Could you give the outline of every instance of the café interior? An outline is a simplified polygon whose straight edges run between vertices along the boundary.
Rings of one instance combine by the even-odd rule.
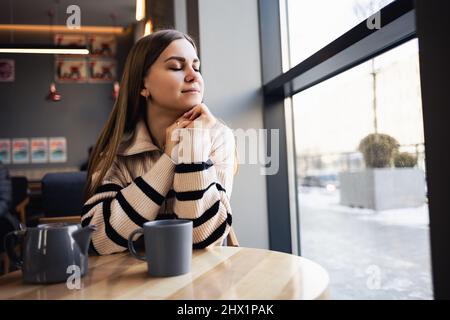
[[[450,206],[448,201],[449,157],[445,150],[448,143],[449,97],[447,88],[450,50],[445,40],[450,32],[447,1],[403,0],[347,0],[365,9],[365,15],[353,20],[343,13],[345,5],[334,7],[334,1],[286,0],[35,0],[1,0],[0,5],[0,224],[0,299],[425,299],[450,299]],[[212,113],[234,132],[239,166],[233,180],[231,199],[232,225],[219,248],[193,250],[188,276],[158,278],[153,282],[149,264],[133,258],[131,249],[118,254],[87,257],[88,236],[74,240],[86,264],[81,270],[81,281],[55,283],[49,280],[57,271],[47,265],[45,272],[28,282],[26,277],[39,272],[28,266],[44,260],[32,243],[34,233],[51,235],[51,230],[41,233],[39,228],[50,225],[59,232],[80,228],[89,158],[117,100],[128,53],[138,40],[162,29],[175,29],[189,35],[195,41],[205,87],[204,102]],[[394,208],[405,208],[401,213],[369,207],[344,197],[345,183],[351,184],[347,197],[375,187],[348,180],[343,172],[352,173],[363,157],[342,147],[335,162],[326,162],[338,153],[324,145],[341,145],[339,139],[351,140],[350,126],[361,125],[357,112],[346,108],[364,92],[357,82],[349,83],[338,77],[367,64],[412,43],[416,45],[414,65],[392,71],[392,75],[368,71],[369,91],[379,89],[375,99],[367,95],[368,119],[378,100],[378,111],[396,107],[384,101],[399,95],[417,104],[422,138],[398,145],[414,144],[419,161],[414,167],[419,177],[384,179],[385,199],[397,189],[410,191],[394,197],[410,200],[419,193],[419,202]],[[410,120],[379,111],[378,126],[375,118],[375,136],[389,120],[399,127]],[[396,88],[413,78],[417,80],[410,91]],[[321,43],[315,43],[321,30],[334,34]],[[402,178],[419,187],[392,187]],[[401,77],[398,70],[417,70],[414,76]],[[10,232],[16,232],[13,246],[3,239]],[[61,251],[68,250],[61,239],[57,260],[62,262]],[[334,87],[342,89],[314,94],[314,90]],[[293,53],[298,46],[304,54],[300,58]],[[373,120],[369,120],[367,133],[371,133]],[[394,86],[392,95],[382,94]],[[390,250],[402,244],[406,245],[397,251]],[[425,222],[418,226],[414,224],[417,219]],[[345,27],[336,27],[340,20]]]

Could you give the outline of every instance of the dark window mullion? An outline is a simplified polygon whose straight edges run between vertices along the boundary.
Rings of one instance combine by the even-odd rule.
[[[367,28],[365,20],[346,33],[294,67],[292,69],[270,81],[264,85],[264,93],[268,95],[279,89],[284,87],[286,97],[294,94],[330,78],[367,60],[399,45],[411,39],[415,36],[415,28],[414,5],[412,0],[397,0],[380,10],[381,20],[381,28],[378,30],[371,30]]]

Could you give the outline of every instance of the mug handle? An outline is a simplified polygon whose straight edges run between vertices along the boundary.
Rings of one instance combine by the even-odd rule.
[[[128,240],[128,248],[131,254],[137,259],[144,261],[146,261],[146,259],[145,255],[139,255],[134,247],[133,240],[134,236],[138,234],[144,234],[144,232],[143,228],[140,228],[135,230],[129,235]]]
[[[21,244],[23,242],[26,231],[24,230],[18,230],[10,232],[4,236],[4,246],[6,250],[7,254],[9,258],[17,268],[22,268],[23,262],[22,258],[18,256],[15,250],[15,248],[17,244]]]

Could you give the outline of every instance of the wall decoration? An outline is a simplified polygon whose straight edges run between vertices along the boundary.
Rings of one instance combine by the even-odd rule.
[[[98,58],[88,59],[89,80],[87,81],[92,82],[113,82],[116,78],[116,60],[112,59]]]
[[[46,138],[32,138],[31,141],[31,162],[34,163],[44,163],[48,162],[48,139]]]
[[[11,59],[0,59],[0,82],[14,82],[15,80],[15,61]]]
[[[66,162],[67,160],[67,145],[66,138],[64,137],[55,137],[53,138],[49,138],[49,144],[50,162],[55,163],[62,162]]]
[[[115,58],[117,48],[116,37],[113,35],[95,35],[57,34],[55,37],[55,44],[60,45],[70,45],[87,46],[89,50],[89,55],[79,55],[75,56],[61,55],[55,55],[55,80],[60,83],[81,83],[85,82],[96,83],[113,83],[117,77],[117,62]]]
[[[57,57],[55,60],[55,71],[56,69],[55,80],[58,82],[71,83],[75,83],[86,82],[87,76],[86,66],[87,67],[86,59],[82,58],[67,58]]]
[[[11,162],[11,140],[9,139],[0,139],[0,162],[2,162],[4,164],[10,164]]]
[[[90,55],[98,56],[113,57],[116,55],[116,39],[114,35],[89,35],[87,40],[90,53]]]
[[[46,100],[50,101],[57,102],[61,100],[61,94],[57,91],[56,86],[54,82],[53,81],[50,85],[50,89],[46,97]]]
[[[54,39],[55,45],[77,46],[86,46],[87,44],[85,35],[69,34],[55,34]]]
[[[13,163],[21,164],[25,163],[29,163],[29,141],[30,140],[21,138],[19,139],[13,139],[12,146],[12,157]]]

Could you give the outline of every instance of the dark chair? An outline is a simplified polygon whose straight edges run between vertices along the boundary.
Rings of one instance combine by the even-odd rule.
[[[76,216],[80,217],[84,202],[83,196],[84,192],[84,188],[86,181],[86,172],[66,172],[62,173],[49,173],[44,176],[42,180],[42,198],[44,214],[45,218],[50,218]]]
[[[29,202],[29,198],[28,179],[23,176],[15,176],[10,178],[11,184],[12,193],[11,206],[11,212],[15,212],[19,217],[20,222],[26,226],[26,208]]]
[[[0,216],[0,275],[5,274],[9,272],[10,264],[10,262],[8,256],[5,251],[4,244],[4,236],[8,233],[15,230],[17,228],[16,227],[9,219],[4,216]]]

